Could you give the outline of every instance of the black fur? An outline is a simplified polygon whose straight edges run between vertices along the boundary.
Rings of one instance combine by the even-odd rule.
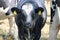
[[[44,21],[44,17],[43,19],[42,14],[41,15],[37,15],[40,10],[43,14],[44,10],[42,7],[39,7],[35,5],[34,4],[38,4],[33,1],[29,0],[27,2],[29,3],[33,4],[33,5],[34,9],[32,10],[30,15],[32,20],[33,21],[29,24],[33,24],[31,23],[34,22],[36,24],[28,27],[32,27],[28,29],[30,29],[30,35],[31,33],[30,37],[31,35],[31,39],[36,40],[39,40],[41,36],[41,30],[43,27],[46,21]],[[25,12],[26,13],[23,9],[22,11],[22,5],[21,7],[20,2],[17,7],[17,9],[15,8],[10,9],[12,10],[12,13],[15,9],[17,12],[17,14],[15,18],[16,23],[18,27],[18,31],[19,35],[18,33],[20,39],[23,40],[27,40],[24,38],[28,36],[27,26],[25,25],[26,23],[25,24],[27,16],[26,16]],[[23,3],[23,4],[27,3],[25,1],[25,3]],[[19,12],[19,10],[20,10],[20,11]],[[28,18],[28,20],[29,20],[29,19]],[[33,39],[33,38],[34,38],[35,39]]]
[[[50,21],[52,25],[54,15],[55,15],[56,6],[56,2],[54,1],[52,1],[53,8],[51,8],[51,20]]]
[[[40,16],[37,20],[35,25],[34,28],[31,29],[31,37],[33,35],[32,39],[34,36],[34,40],[39,40],[39,39],[41,35],[41,30],[43,27],[42,28],[43,24],[43,18]],[[22,22],[23,18],[21,20],[20,14],[18,14],[15,19],[17,20],[15,20],[18,27],[19,32],[18,30],[19,36],[19,38],[23,39],[22,38],[24,39],[24,36],[27,36],[27,30],[23,27],[25,27]],[[25,18],[25,17],[24,16],[24,18]]]
[[[59,8],[60,6],[60,0],[56,0],[56,3]]]
[[[53,18],[55,14],[55,10],[54,12],[52,8],[51,9],[51,22],[53,22]]]

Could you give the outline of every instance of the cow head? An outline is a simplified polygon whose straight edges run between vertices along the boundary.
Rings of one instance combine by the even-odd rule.
[[[7,13],[7,12],[9,8],[9,6],[8,8],[4,0],[0,0],[0,14],[5,15],[10,15],[8,14]]]
[[[5,16],[10,15],[9,9],[10,11],[10,6],[9,6],[5,3],[8,3],[4,0],[0,0],[0,14],[1,16]]]
[[[24,26],[28,28],[31,28],[37,25],[41,26],[42,24],[44,24],[45,21],[46,20],[46,13],[44,12],[45,11],[43,7],[35,7],[34,4],[31,3],[26,3],[21,6],[21,9],[15,7],[11,9],[13,13],[14,12],[14,14],[17,16],[15,18],[16,18],[16,23],[17,23],[17,25],[20,25],[21,26],[21,23]],[[44,18],[43,16],[45,16]],[[41,24],[41,25],[40,24]]]

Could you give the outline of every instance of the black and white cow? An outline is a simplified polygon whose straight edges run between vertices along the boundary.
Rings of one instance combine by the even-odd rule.
[[[11,11],[10,9],[13,7],[17,6],[17,0],[0,0],[0,20],[4,20],[4,19],[8,18],[9,22],[10,29],[9,30],[9,34],[12,34],[12,28],[14,23],[13,16],[14,16]],[[17,30],[17,28],[18,27],[14,26],[15,27],[15,31],[14,36],[15,40],[18,40],[17,36],[18,38],[18,36],[17,32],[16,34]]]
[[[11,12],[17,13],[16,17],[15,18],[16,23],[18,27],[18,33],[20,40],[27,40],[25,39],[29,40],[33,40],[31,39],[35,40],[39,40],[39,39],[41,36],[41,30],[43,27],[46,21],[47,16],[47,12],[44,4],[44,0],[20,0],[20,2],[16,5],[18,6],[11,9],[13,11]]]
[[[50,2],[51,14],[50,26],[49,33],[49,40],[57,40],[57,35],[59,31],[60,27],[59,28],[60,24],[60,0],[51,0]]]

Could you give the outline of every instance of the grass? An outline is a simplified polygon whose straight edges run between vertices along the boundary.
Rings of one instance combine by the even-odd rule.
[[[13,35],[10,35],[6,34],[8,35],[4,34],[0,34],[0,40],[14,40],[14,39]],[[48,37],[41,37],[41,40],[48,40]],[[60,38],[56,39],[59,40],[60,40]]]
[[[14,37],[11,35],[7,35],[3,36],[0,36],[0,40],[14,40]]]
[[[41,40],[48,40],[48,38],[41,38]],[[56,39],[59,40],[60,40],[60,38]]]

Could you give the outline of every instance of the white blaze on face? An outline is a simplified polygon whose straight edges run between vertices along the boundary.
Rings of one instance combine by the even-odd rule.
[[[29,22],[31,21],[31,12],[33,9],[33,5],[29,3],[26,3],[26,4],[22,6],[22,8],[26,13],[27,17],[26,21]]]

